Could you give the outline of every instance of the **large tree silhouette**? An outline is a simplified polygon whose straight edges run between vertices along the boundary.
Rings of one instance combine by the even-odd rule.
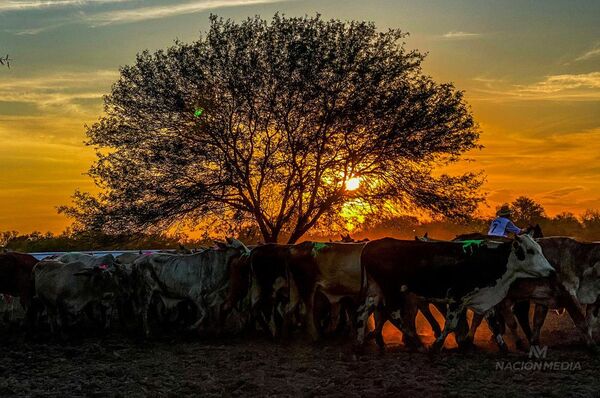
[[[186,222],[193,224],[208,217],[232,218],[236,223],[257,226],[265,241],[275,242],[285,237],[293,243],[317,223],[336,215],[348,201],[376,213],[390,207],[418,209],[453,217],[470,215],[481,199],[476,193],[482,181],[473,173],[453,177],[435,172],[438,167],[457,160],[464,152],[477,146],[478,130],[462,94],[450,84],[437,84],[420,70],[424,55],[404,49],[403,34],[398,29],[380,33],[372,23],[327,21],[318,17],[291,18],[276,15],[270,23],[257,17],[237,23],[212,16],[207,36],[189,44],[178,42],[165,51],[140,53],[134,65],[122,67],[120,77],[105,100],[105,113],[96,124],[87,128],[88,144],[96,147],[98,159],[88,172],[102,190],[98,197],[76,191],[73,206],[59,209],[86,226],[116,231],[164,228]],[[351,190],[345,185],[349,178],[361,178],[358,189]]]

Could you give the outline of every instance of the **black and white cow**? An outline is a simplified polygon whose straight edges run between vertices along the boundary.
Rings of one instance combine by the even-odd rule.
[[[361,261],[366,273],[366,301],[359,311],[358,345],[363,345],[367,320],[373,311],[381,311],[390,315],[391,319],[404,333],[415,347],[421,348],[422,344],[414,331],[403,323],[402,314],[407,292],[428,301],[445,302],[449,304],[446,322],[443,332],[434,343],[433,350],[440,350],[447,335],[456,329],[460,317],[466,309],[470,308],[477,313],[485,313],[503,300],[507,293],[512,282],[520,278],[536,278],[549,276],[554,270],[543,255],[540,246],[529,236],[518,237],[512,242],[488,242],[482,241],[478,244],[459,242],[429,242],[407,241],[385,238],[367,243],[362,253]]]

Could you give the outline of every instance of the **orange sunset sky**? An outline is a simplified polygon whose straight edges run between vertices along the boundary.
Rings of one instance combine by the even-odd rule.
[[[40,1],[0,0],[0,54],[12,57],[11,69],[0,68],[0,230],[17,230],[24,233],[34,230],[61,232],[70,222],[56,212],[55,206],[68,203],[74,189],[94,190],[92,182],[83,174],[94,159],[93,149],[84,146],[84,124],[93,122],[102,113],[102,97],[117,78],[119,66],[133,63],[137,51],[168,47],[176,38],[189,42],[207,29],[209,13],[238,20],[257,14],[269,20],[276,11],[291,16],[322,14],[324,18],[373,20],[380,29],[397,28],[410,32],[406,46],[429,53],[423,68],[439,82],[453,81],[465,94],[482,129],[481,143],[486,149],[467,154],[470,161],[452,167],[456,170],[484,170],[487,176],[488,206],[481,210],[488,215],[499,204],[525,194],[542,203],[550,215],[567,210],[579,214],[588,208],[600,209],[600,1],[509,1],[287,0],[70,0]]]

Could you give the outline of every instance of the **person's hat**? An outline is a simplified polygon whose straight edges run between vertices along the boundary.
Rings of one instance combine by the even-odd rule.
[[[501,206],[501,208],[496,212],[497,216],[501,217],[510,216],[512,213],[512,211],[507,203]]]

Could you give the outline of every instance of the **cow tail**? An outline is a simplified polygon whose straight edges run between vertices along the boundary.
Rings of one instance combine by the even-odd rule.
[[[38,313],[42,311],[42,303],[36,294],[35,281],[35,273],[34,275],[35,265],[29,276],[30,276],[28,283],[29,283],[29,288],[27,294],[26,299],[28,303],[25,314],[26,330],[27,334],[33,333],[34,329],[36,326]]]
[[[358,294],[359,300],[359,302],[363,302],[366,300],[367,284],[367,279],[366,270],[364,265],[362,261],[362,256],[361,254],[360,269],[361,267],[360,283],[359,296]]]

